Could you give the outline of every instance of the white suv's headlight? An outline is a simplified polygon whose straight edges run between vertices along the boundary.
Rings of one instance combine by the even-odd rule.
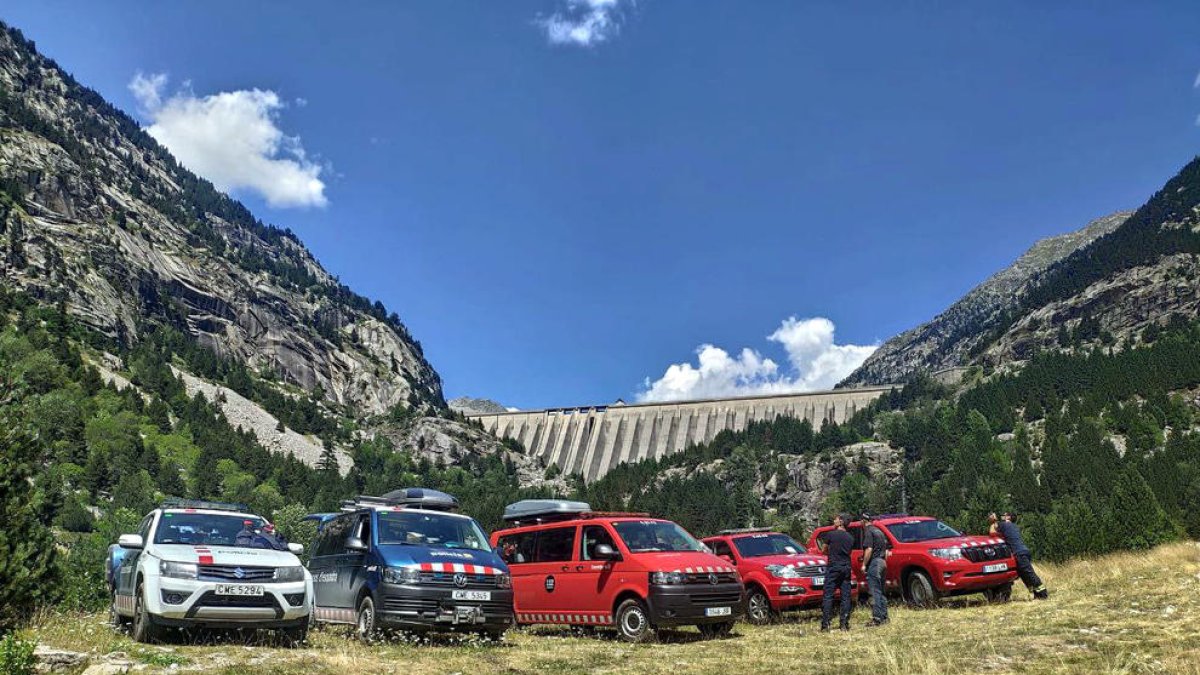
[[[774,576],[778,578],[792,579],[801,577],[799,572],[794,566],[786,565],[770,565],[765,568]]]
[[[503,589],[507,589],[511,587],[511,576],[507,574],[501,574],[496,576],[496,584],[497,588]]]
[[[934,556],[947,561],[953,561],[963,559],[962,551],[960,547],[953,547],[951,548],[944,548],[932,549],[928,552]]]
[[[288,567],[279,567],[275,569],[273,580],[276,582],[295,582],[304,580],[304,568],[300,566],[290,566]]]
[[[198,568],[195,563],[171,562],[173,561],[160,560],[159,573],[162,577],[181,579],[197,579]]]
[[[658,585],[669,585],[682,584],[686,582],[686,574],[676,571],[666,572],[661,571],[650,573],[650,583]]]

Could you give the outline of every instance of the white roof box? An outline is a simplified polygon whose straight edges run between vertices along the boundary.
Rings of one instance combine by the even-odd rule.
[[[566,519],[592,511],[589,503],[578,501],[543,499],[527,499],[510,504],[504,509],[503,520],[510,522],[543,522]]]

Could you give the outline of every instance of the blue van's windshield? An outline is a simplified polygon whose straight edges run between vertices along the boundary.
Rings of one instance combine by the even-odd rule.
[[[489,550],[487,536],[473,519],[434,512],[413,510],[413,511],[378,512],[378,540],[380,545],[411,545],[441,548]]]

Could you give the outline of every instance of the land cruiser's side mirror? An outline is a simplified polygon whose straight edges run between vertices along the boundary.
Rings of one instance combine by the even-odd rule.
[[[142,536],[135,534],[122,534],[118,540],[118,545],[123,548],[128,549],[140,549],[144,548],[144,542]]]
[[[368,550],[368,546],[366,544],[360,537],[347,537],[345,544],[345,549],[356,552],[364,552]]]
[[[736,564],[736,563],[732,555],[722,554],[717,557],[719,557],[723,559],[732,564]]]
[[[620,554],[609,544],[600,543],[596,545],[593,551],[593,556],[595,559],[606,560],[616,560],[620,559]]]
[[[297,543],[288,543],[287,547],[290,552],[298,556],[303,554],[304,550],[304,545]]]

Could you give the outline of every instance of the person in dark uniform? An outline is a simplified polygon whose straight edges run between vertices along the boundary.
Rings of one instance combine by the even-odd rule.
[[[989,515],[990,526],[989,530],[991,534],[1002,537],[1009,546],[1015,558],[1018,574],[1028,589],[1032,592],[1035,599],[1044,600],[1049,598],[1048,591],[1033,566],[1031,552],[1024,542],[1018,526],[1013,522],[1013,514],[1005,512],[998,518],[994,512]]]
[[[831,624],[835,592],[840,590],[841,598],[841,607],[839,629],[850,630],[849,621],[853,604],[851,592],[851,553],[854,547],[853,536],[845,529],[850,516],[843,514],[834,516],[833,523],[834,529],[823,534],[820,541],[822,551],[828,558],[827,568],[823,592],[821,630],[828,631]]]
[[[872,515],[863,513],[861,517],[863,528],[863,559],[862,570],[866,578],[872,602],[871,608],[872,618],[867,626],[877,626],[885,624],[889,621],[887,603],[884,591],[884,580],[886,572],[886,561],[891,545],[886,535],[872,523]]]

